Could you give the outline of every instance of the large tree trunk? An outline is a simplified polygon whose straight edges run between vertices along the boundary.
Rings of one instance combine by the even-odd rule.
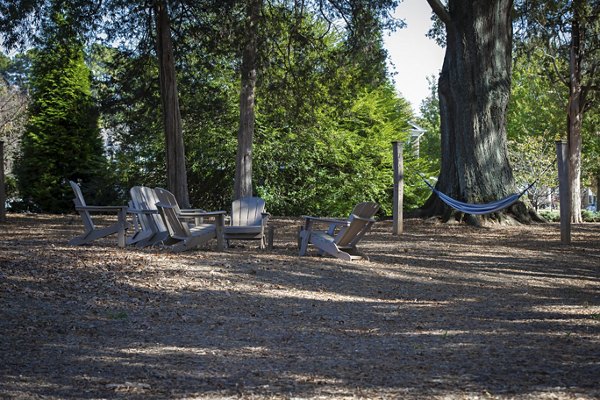
[[[168,190],[174,194],[181,207],[190,207],[187,180],[187,176],[185,160],[185,153],[178,96],[175,66],[168,11],[167,6],[164,0],[155,0],[154,9],[156,16],[157,38],[157,51],[160,75],[160,88],[163,107],[163,114],[166,143],[167,183]]]
[[[252,150],[255,121],[255,92],[257,72],[257,49],[258,21],[262,4],[262,0],[251,0],[247,4],[246,37],[247,41],[243,50],[241,70],[240,113],[240,120],[238,134],[238,143],[236,161],[236,169],[234,187],[234,199],[248,196],[252,196]]]
[[[471,203],[485,203],[503,198],[515,191],[514,179],[508,157],[505,119],[511,84],[512,0],[477,1],[465,0],[449,0],[447,9],[439,0],[427,0],[446,27],[446,51],[438,86],[440,106],[441,128],[441,172],[437,185],[437,189],[459,200]],[[423,208],[423,216],[442,216],[445,221],[454,216],[460,218],[464,216],[449,207],[433,194]],[[519,219],[528,220],[528,212],[522,207],[511,207]],[[480,224],[480,217],[469,216],[468,223]],[[501,217],[500,213],[485,217],[497,219]]]
[[[584,105],[581,80],[581,33],[578,12],[579,7],[575,6],[572,24],[569,66],[569,102],[567,122],[568,128],[569,175],[569,180],[571,196],[571,218],[574,223],[582,223],[581,202],[581,161],[582,139],[581,132],[582,126]]]

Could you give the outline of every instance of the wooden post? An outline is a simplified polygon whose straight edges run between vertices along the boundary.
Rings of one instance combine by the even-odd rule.
[[[568,145],[566,141],[556,141],[558,168],[559,188],[560,210],[561,243],[566,244],[570,244],[571,240],[571,198],[569,180]]]
[[[274,240],[274,236],[275,230],[274,226],[268,226],[267,241],[267,249],[269,250],[273,250]]]
[[[393,193],[393,227],[392,232],[394,236],[403,233],[403,183],[404,178],[403,163],[403,147],[402,143],[398,141],[392,142],[393,148],[393,166],[394,170],[393,177],[394,182]]]
[[[0,222],[6,222],[6,212],[5,205],[6,199],[5,182],[4,159],[4,142],[0,140]]]

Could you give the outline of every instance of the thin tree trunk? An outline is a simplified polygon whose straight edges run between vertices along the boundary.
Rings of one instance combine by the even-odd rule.
[[[441,130],[441,172],[437,185],[439,190],[457,199],[471,203],[484,203],[500,199],[514,192],[515,184],[508,156],[505,119],[511,84],[512,0],[498,0],[483,2],[464,0],[449,0],[447,9],[439,0],[427,0],[446,27],[446,52],[438,86],[440,106]],[[442,202],[433,194],[422,209],[425,216],[440,215],[446,220],[453,215],[463,217]],[[469,222],[479,224],[479,218],[470,216]],[[527,220],[527,213],[521,210],[519,218]],[[502,218],[498,213],[494,218]]]
[[[178,96],[175,66],[168,11],[165,0],[157,0],[154,4],[154,9],[156,16],[157,38],[157,51],[160,75],[160,88],[163,107],[163,114],[166,143],[167,183],[168,190],[174,194],[181,207],[190,207],[189,199],[184,145]]]
[[[596,212],[600,211],[600,175],[599,173],[596,177],[596,187],[595,210]]]
[[[572,222],[577,223],[582,223],[581,202],[581,161],[582,139],[581,134],[584,104],[582,99],[581,70],[580,60],[581,32],[579,24],[579,18],[577,14],[578,7],[574,7],[575,13],[572,23],[570,54],[569,102],[567,124],[568,122],[568,142],[570,175],[571,207]]]
[[[6,222],[6,213],[5,204],[6,200],[5,183],[5,175],[4,152],[4,142],[0,139],[0,222]]]
[[[238,143],[236,161],[236,169],[234,187],[234,200],[243,197],[252,196],[252,151],[255,122],[255,93],[257,73],[257,47],[258,23],[262,4],[262,0],[252,0],[247,3],[246,35],[247,41],[243,50],[241,70],[240,113],[240,118],[238,134]]]

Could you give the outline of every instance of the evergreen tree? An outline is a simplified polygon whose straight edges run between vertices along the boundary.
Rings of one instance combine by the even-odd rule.
[[[68,18],[56,12],[46,27],[46,44],[34,53],[30,85],[31,103],[29,120],[22,141],[22,153],[16,169],[21,196],[41,210],[48,212],[61,212],[71,209],[72,192],[65,184],[66,180],[83,181],[85,187],[94,191],[98,197],[103,191],[101,180],[107,172],[106,161],[103,155],[103,145],[98,126],[98,114],[95,108],[90,89],[91,81],[90,72],[84,61],[83,46],[71,29]]]

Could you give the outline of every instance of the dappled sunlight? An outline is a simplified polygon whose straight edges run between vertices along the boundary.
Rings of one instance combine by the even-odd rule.
[[[557,245],[559,232],[555,227],[492,228],[479,230],[408,220],[405,234],[394,238],[382,223],[363,239],[361,248],[371,260],[349,262],[318,256],[298,257],[294,224],[278,225],[274,251],[260,251],[254,246],[238,246],[217,253],[210,244],[204,249],[178,254],[161,249],[118,248],[111,240],[84,247],[65,246],[78,226],[59,225],[70,217],[36,218],[27,216],[14,225],[24,232],[37,225],[35,238],[9,233],[7,224],[0,233],[0,299],[3,304],[0,327],[6,333],[0,343],[2,381],[11,395],[64,398],[73,393],[93,393],[96,398],[225,398],[236,396],[251,398],[462,398],[465,393],[492,398],[528,397],[595,398],[598,367],[594,356],[600,343],[600,305],[597,294],[599,278],[598,263],[589,255],[600,255],[600,229],[586,226],[585,243],[567,247]],[[53,229],[42,238],[46,223]]]

